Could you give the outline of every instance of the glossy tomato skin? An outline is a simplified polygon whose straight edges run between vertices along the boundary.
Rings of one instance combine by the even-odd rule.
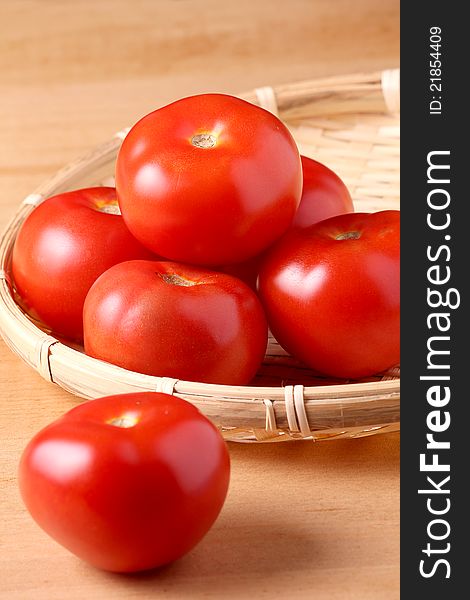
[[[320,373],[341,378],[358,378],[373,375],[399,363],[400,337],[399,210],[373,213],[354,213],[335,216],[303,230],[290,232],[273,248],[262,265],[258,280],[259,292],[273,334],[285,349]]]
[[[76,555],[98,568],[119,572],[131,572],[154,568],[180,558],[198,543],[216,519],[223,505],[229,484],[230,464],[226,445],[214,425],[193,406],[183,400],[164,394],[146,392],[105,397],[81,404],[41,431],[30,441],[21,458],[19,469],[19,480],[22,497],[33,518],[49,535]]]
[[[267,343],[267,323],[262,307],[254,291],[235,277],[173,262],[130,261],[113,267],[101,276],[91,288],[84,305],[84,351],[91,356],[143,374],[173,377],[179,379],[225,384],[246,384],[253,378],[264,356]]]
[[[203,94],[181,99],[149,114],[136,123],[124,140],[116,161],[116,185],[122,214],[129,228],[140,241],[160,256],[176,261],[211,266],[242,262],[259,253],[290,227],[300,200],[302,181],[301,163],[297,147],[289,131],[279,119],[267,111],[240,99],[221,94]]]
[[[289,229],[303,229],[323,220],[339,214],[354,212],[354,205],[348,189],[344,183],[336,173],[318,161],[301,155],[301,159],[303,175],[303,186],[301,200],[293,221]],[[256,289],[258,273],[265,255],[269,250],[269,248],[262,253],[244,262],[219,267],[215,269],[238,277],[247,283],[252,289]]]
[[[94,280],[112,265],[126,260],[156,257],[138,242],[128,230],[121,216],[107,211],[119,211],[115,189],[110,187],[100,187],[76,190],[49,198],[35,208],[24,222],[17,236],[12,257],[12,271],[15,287],[27,311],[51,328],[55,334],[79,341],[83,338],[82,314],[85,297]]]
[[[347,187],[338,175],[324,164],[305,156],[301,156],[303,175],[303,190],[300,204],[291,227],[293,229],[303,229],[328,218],[341,214],[349,213],[354,211],[353,201]]]

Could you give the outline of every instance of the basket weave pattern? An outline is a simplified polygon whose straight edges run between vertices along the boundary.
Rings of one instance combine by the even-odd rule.
[[[41,328],[22,312],[15,300],[10,278],[11,253],[19,227],[36,205],[51,195],[78,188],[113,183],[114,162],[121,143],[127,132],[123,130],[106,143],[63,169],[25,198],[3,235],[0,244],[0,332],[10,348],[43,377],[81,398],[95,398],[104,395],[137,391],[163,391],[189,400],[220,427],[226,439],[238,441],[280,441],[301,438],[322,440],[364,436],[399,429],[399,367],[366,380],[347,382],[320,377],[288,354],[270,337],[265,360],[251,386],[227,386],[177,380],[134,373],[84,355],[80,348],[73,348]],[[288,126],[297,142],[300,152],[324,163],[338,173],[350,190],[357,211],[369,212],[399,207],[399,70],[390,70],[380,73],[360,74],[257,89],[240,96],[277,114]]]

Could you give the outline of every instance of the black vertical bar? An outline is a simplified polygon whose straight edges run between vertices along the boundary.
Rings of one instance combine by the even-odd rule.
[[[466,312],[470,271],[470,209],[470,190],[466,180],[470,175],[470,136],[468,76],[470,30],[463,13],[464,3],[429,0],[423,3],[403,2],[401,8],[401,215],[402,231],[401,252],[402,262],[401,443],[401,594],[402,598],[466,598],[470,593],[466,584],[470,569],[466,564],[466,542],[469,499],[467,489],[470,453],[470,424],[468,417],[470,398],[470,329]]]

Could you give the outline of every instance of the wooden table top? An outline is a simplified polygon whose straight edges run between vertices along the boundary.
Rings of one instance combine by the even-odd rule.
[[[57,169],[153,109],[180,96],[207,91],[235,93],[262,86],[343,73],[374,70],[399,66],[399,1],[356,0],[353,8],[348,0],[276,0],[198,1],[107,0],[63,2],[56,0],[3,0],[0,4],[0,229],[4,228],[22,198]],[[122,576],[100,572],[78,560],[45,535],[30,518],[19,497],[15,470],[22,450],[34,433],[74,405],[76,399],[33,372],[0,341],[0,429],[2,458],[0,493],[0,598],[29,600],[135,598],[255,598],[378,599],[399,597],[399,434],[389,434],[354,440],[255,445],[229,444],[232,463],[232,478],[228,499],[216,524],[199,546],[177,563],[146,575]]]

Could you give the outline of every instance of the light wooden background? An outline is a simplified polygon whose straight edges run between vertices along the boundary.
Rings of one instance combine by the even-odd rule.
[[[0,0],[0,229],[4,226],[22,198],[60,167],[156,107],[183,95],[204,91],[239,92],[259,86],[334,74],[399,66],[399,0],[256,0],[131,0]],[[1,437],[0,500],[0,597],[10,600],[173,598],[381,599],[399,597],[399,435],[391,434],[350,441],[264,445],[230,445],[233,473],[228,500],[214,528],[193,552],[178,562],[157,572],[138,576],[120,576],[99,572],[76,559],[48,538],[29,517],[21,503],[16,482],[17,461],[29,437],[74,404],[74,398],[43,380],[29,369],[0,342],[0,433]]]

